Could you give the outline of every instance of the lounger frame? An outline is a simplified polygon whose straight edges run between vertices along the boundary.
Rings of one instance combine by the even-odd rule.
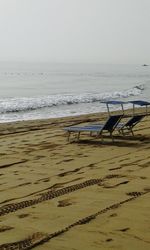
[[[130,133],[134,136],[133,128],[147,115],[145,114],[140,114],[138,115],[139,114],[132,116],[127,122],[118,124],[117,127],[117,128],[120,134],[121,133],[123,135],[127,134],[125,133],[129,134]]]
[[[107,132],[109,133],[112,140],[113,142],[114,140],[113,133],[115,129],[120,121],[122,119],[123,115],[111,115],[104,124],[101,124],[97,126],[88,125],[80,127],[77,126],[67,127],[63,129],[67,132],[68,137],[67,138],[69,142],[70,140],[70,136],[72,133],[77,134],[76,138],[78,142],[79,141],[81,133],[84,132],[89,132],[90,134],[92,133],[96,133],[96,138],[102,137],[101,138],[103,141],[103,133]]]

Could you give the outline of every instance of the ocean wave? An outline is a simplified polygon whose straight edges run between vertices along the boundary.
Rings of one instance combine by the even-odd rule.
[[[56,106],[64,105],[68,105],[85,103],[91,103],[103,101],[112,99],[121,98],[127,98],[131,96],[136,96],[140,95],[143,91],[144,89],[144,85],[136,85],[136,86],[130,89],[122,91],[107,92],[101,93],[86,93],[78,94],[50,95],[46,96],[28,97],[7,98],[1,98],[0,101],[0,113],[17,112],[23,112],[27,111],[34,110],[51,107]]]

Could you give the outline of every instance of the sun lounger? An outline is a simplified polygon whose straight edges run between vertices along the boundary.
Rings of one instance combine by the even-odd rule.
[[[138,115],[139,114],[132,116],[129,120],[124,123],[118,123],[116,129],[117,130],[124,135],[127,133],[132,133],[133,137],[134,135],[133,128],[147,115],[145,114],[140,114]],[[97,128],[97,129],[102,127],[102,125],[100,124],[91,124],[90,127],[93,128]]]
[[[97,138],[100,137],[103,139],[103,134],[104,132],[108,132],[113,140],[113,132],[117,126],[123,116],[124,115],[112,115],[114,116],[110,116],[104,124],[101,124],[97,126],[88,125],[80,127],[78,126],[67,127],[63,129],[67,132],[68,136],[68,141],[69,141],[71,133],[76,133],[77,135],[77,136],[78,141],[81,133],[82,132],[89,132],[91,133],[96,132],[97,136]]]
[[[133,130],[133,129],[146,115],[147,114],[142,114],[140,115],[135,115],[128,120],[127,122],[123,123],[119,123],[117,126],[118,131],[124,135],[126,133],[130,133],[131,131],[132,135],[134,135]]]

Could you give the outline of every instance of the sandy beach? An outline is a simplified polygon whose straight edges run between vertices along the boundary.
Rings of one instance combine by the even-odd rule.
[[[34,248],[38,250],[44,250],[48,249],[57,250],[96,250],[100,249],[105,250],[111,249],[118,250],[146,250],[150,249],[150,204],[149,200],[150,196],[150,116],[145,117],[135,128],[135,137],[127,136],[124,138],[116,133],[114,142],[108,137],[104,138],[104,143],[99,139],[83,135],[79,143],[72,141],[68,142],[63,127],[70,125],[86,122],[101,121],[105,120],[106,114],[92,114],[81,116],[55,119],[19,122],[3,124],[0,124],[0,250],[13,249],[29,249]]]

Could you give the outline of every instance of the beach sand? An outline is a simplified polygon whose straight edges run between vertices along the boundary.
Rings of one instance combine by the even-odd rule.
[[[74,124],[79,124],[83,122],[91,122],[105,119],[106,114],[82,115],[84,116],[54,119],[34,121],[27,121],[4,124],[0,124],[0,237],[0,249],[28,249],[33,247],[38,250],[44,250],[48,249],[57,250],[96,250],[100,249],[129,250],[146,250],[150,249],[150,140],[150,116],[148,116],[140,123],[135,128],[135,137],[129,136],[123,137],[116,135],[114,143],[109,137],[104,138],[104,143],[99,139],[85,135],[81,136],[81,140],[79,143],[72,141],[68,142],[63,127]]]

